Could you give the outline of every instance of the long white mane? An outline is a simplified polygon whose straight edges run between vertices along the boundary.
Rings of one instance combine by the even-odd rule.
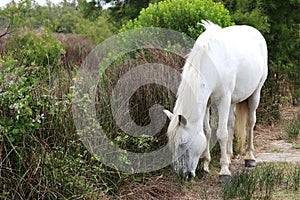
[[[199,86],[201,77],[200,68],[200,63],[201,59],[204,54],[210,47],[210,42],[213,38],[214,34],[221,29],[221,27],[209,21],[202,20],[202,26],[206,29],[197,40],[194,45],[191,51],[187,56],[186,62],[183,68],[183,71],[181,77],[181,82],[178,89],[177,94],[177,98],[173,112],[174,116],[181,115],[185,116],[188,120],[192,120],[190,118],[192,113],[195,108],[199,98],[201,94],[201,87]],[[168,135],[169,139],[172,138],[170,141],[177,142],[177,136],[175,135],[176,131],[174,131],[178,125],[178,118],[176,117],[171,120],[169,126]]]
[[[200,68],[200,62],[203,55],[210,47],[210,43],[217,31],[221,30],[221,27],[209,21],[202,20],[202,25],[206,30],[197,40],[194,46],[189,54],[188,54],[186,62],[183,68],[182,79],[177,92],[177,100],[173,111],[174,115],[183,114],[188,120],[194,107],[197,102],[200,95],[201,90],[199,85],[201,77]]]

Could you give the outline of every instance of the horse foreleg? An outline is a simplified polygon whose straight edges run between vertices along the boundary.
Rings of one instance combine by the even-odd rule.
[[[210,123],[210,116],[209,112],[210,108],[208,107],[207,107],[205,116],[204,121],[204,129],[207,141],[207,145],[205,151],[203,152],[204,164],[204,170],[207,176],[209,173],[209,165],[211,160],[210,149],[211,130]]]
[[[219,174],[221,182],[226,181],[231,175],[231,173],[229,169],[229,160],[227,152],[228,132],[227,126],[228,122],[228,118],[230,109],[230,98],[229,96],[225,96],[224,98],[220,100],[217,104],[219,118],[218,121],[217,138],[219,142],[221,151],[221,156],[220,160],[221,170]]]

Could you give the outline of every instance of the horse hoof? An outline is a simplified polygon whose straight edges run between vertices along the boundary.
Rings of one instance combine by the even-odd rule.
[[[256,161],[254,160],[245,160],[245,167],[256,167]]]
[[[231,180],[231,176],[229,175],[220,175],[219,178],[219,183],[221,183],[221,184],[229,182]]]

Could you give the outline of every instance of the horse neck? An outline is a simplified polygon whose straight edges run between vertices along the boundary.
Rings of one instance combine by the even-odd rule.
[[[199,68],[192,67],[187,63],[184,68],[182,75],[182,79],[177,93],[177,100],[174,109],[174,114],[181,114],[185,116],[189,121],[197,123],[204,118],[205,111],[206,109],[209,91],[206,87],[204,87],[206,83],[204,81],[201,77]]]
[[[174,110],[174,114],[180,114],[184,115],[187,119],[191,121],[195,121],[202,120],[204,117],[210,92],[208,85],[205,78],[200,74],[207,74],[205,70],[208,70],[200,64],[205,61],[207,57],[206,51],[209,49],[210,44],[210,40],[205,36],[200,36],[197,40],[188,57],[183,69],[182,75],[182,79],[178,89],[177,95],[177,99]],[[199,72],[201,68],[201,73]]]

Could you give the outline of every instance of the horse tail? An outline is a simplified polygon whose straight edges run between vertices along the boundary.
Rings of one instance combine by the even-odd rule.
[[[242,102],[236,104],[235,115],[236,120],[235,121],[235,129],[234,127],[236,137],[237,139],[237,144],[238,152],[244,153],[245,148],[246,136],[246,128],[248,120],[248,111],[249,113],[248,105],[248,101],[246,100]]]

